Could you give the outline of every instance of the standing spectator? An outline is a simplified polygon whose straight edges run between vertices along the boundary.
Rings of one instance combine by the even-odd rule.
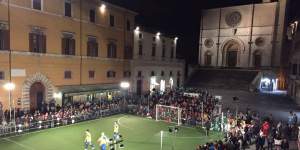
[[[275,150],[281,150],[282,140],[279,135],[276,135],[275,140],[274,138]]]
[[[298,121],[298,117],[296,113],[293,113],[293,123],[292,121],[293,126],[296,126]]]
[[[289,141],[286,139],[285,138],[282,142],[281,148],[283,149],[281,150],[289,150]]]
[[[288,125],[291,126],[292,126],[293,122],[294,114],[293,116],[293,111],[290,111],[288,118]]]
[[[268,140],[268,146],[267,150],[272,150],[273,148],[274,140],[273,136],[269,135]]]
[[[261,136],[263,135],[258,135],[256,139],[256,150],[263,150],[264,142],[265,142],[263,137]]]
[[[209,136],[210,124],[209,120],[207,120],[205,124],[206,134],[206,136]]]

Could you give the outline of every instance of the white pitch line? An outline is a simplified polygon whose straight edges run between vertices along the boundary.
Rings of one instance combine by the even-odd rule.
[[[133,130],[133,129],[123,124],[120,123],[122,122],[120,122],[122,118],[126,118],[125,117],[124,115],[123,117],[119,118],[117,122],[119,123],[117,124],[121,124],[119,125],[127,129],[132,130]]]
[[[17,142],[9,139],[7,138],[3,138],[3,140],[5,140],[9,142],[13,143],[19,146],[28,150],[36,150],[33,148],[28,146]]]

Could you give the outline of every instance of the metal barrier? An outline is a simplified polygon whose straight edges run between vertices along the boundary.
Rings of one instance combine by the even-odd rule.
[[[59,127],[86,121],[91,120],[97,119],[103,117],[109,116],[121,113],[122,111],[120,107],[117,107],[117,108],[101,110],[91,111],[93,112],[87,112],[79,114],[80,113],[75,113],[69,117],[65,117],[61,118],[55,116],[51,116],[46,120],[39,120],[39,118],[35,118],[31,117],[28,121],[24,121],[18,124],[14,123],[4,124],[0,124],[0,137],[18,135],[30,132],[35,131],[46,129]]]

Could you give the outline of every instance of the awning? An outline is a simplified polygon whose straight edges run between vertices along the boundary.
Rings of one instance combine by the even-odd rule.
[[[64,94],[67,94],[67,96],[81,95],[95,93],[107,92],[112,91],[116,91],[120,89],[119,86],[119,84],[99,84],[95,85],[79,85],[63,86],[59,86],[57,87],[58,91],[59,91]]]

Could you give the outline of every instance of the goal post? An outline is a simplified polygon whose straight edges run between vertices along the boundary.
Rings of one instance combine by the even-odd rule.
[[[156,105],[156,121],[165,121],[170,123],[174,123],[178,125],[178,126],[182,124],[181,114],[182,110],[181,108],[172,106],[162,105]]]

